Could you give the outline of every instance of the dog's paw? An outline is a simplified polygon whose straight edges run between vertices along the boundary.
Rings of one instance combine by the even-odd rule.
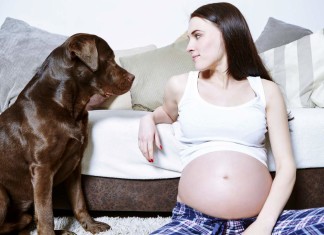
[[[111,228],[108,224],[98,221],[93,220],[93,222],[87,224],[85,228],[85,229],[93,234],[94,234],[106,231],[110,229]]]

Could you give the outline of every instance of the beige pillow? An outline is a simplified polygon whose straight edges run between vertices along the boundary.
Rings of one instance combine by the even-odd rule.
[[[119,96],[115,96],[111,97],[105,101],[105,102],[100,105],[100,108],[95,108],[98,109],[132,109],[131,98],[130,92],[129,91],[124,94]],[[115,60],[117,64],[121,65],[120,62],[119,58],[125,56],[129,56],[153,50],[157,48],[156,46],[152,44],[153,45],[148,45],[146,46],[123,50],[116,50],[114,51],[115,55]]]
[[[311,99],[311,95],[316,85],[324,81],[324,31],[320,29],[320,31],[304,37],[288,44],[269,50],[260,54],[261,57],[269,71],[273,79],[280,87],[285,97],[288,108],[314,107],[315,105]]]
[[[195,69],[194,64],[189,54],[186,52],[187,40],[183,40],[161,48],[144,53],[128,57],[121,57],[120,62],[124,68],[136,76],[135,80],[131,89],[132,107],[135,110],[141,110],[152,111],[162,104],[165,84],[170,77],[179,74],[185,73]]]
[[[114,50],[115,56],[115,60],[118,65],[121,65],[120,62],[119,58],[122,57],[131,56],[133,55],[142,53],[157,49],[156,45],[152,44],[149,45],[140,47],[138,47],[129,49],[121,50]]]
[[[188,35],[186,30],[185,32],[178,37],[175,41],[176,42],[174,43],[179,42],[183,40],[188,40]]]
[[[112,110],[114,109],[123,110],[127,110],[132,109],[131,98],[130,91],[118,96],[114,96],[110,97],[100,105],[100,108],[95,108],[98,109],[108,109]]]

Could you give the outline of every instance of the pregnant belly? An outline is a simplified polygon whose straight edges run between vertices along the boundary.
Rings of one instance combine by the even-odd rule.
[[[260,211],[269,193],[272,182],[272,179],[268,170],[263,164],[254,158],[242,153],[231,151],[217,151],[198,157],[187,165],[183,171],[180,179],[178,193],[178,201],[186,204],[208,215],[219,218],[230,219],[235,219],[256,216]]]

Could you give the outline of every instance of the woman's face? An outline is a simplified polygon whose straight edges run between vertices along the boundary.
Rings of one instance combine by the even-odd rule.
[[[227,58],[225,48],[221,31],[218,28],[215,24],[207,20],[198,17],[194,17],[190,19],[188,30],[188,34],[189,42],[186,50],[190,53],[195,64],[196,69],[200,71],[208,70],[209,69],[213,70],[220,69],[219,67],[224,67],[223,69],[227,70]]]

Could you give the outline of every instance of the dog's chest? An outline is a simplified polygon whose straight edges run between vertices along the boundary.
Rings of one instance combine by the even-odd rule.
[[[87,126],[86,122],[80,121],[70,128],[70,130],[68,133],[68,141],[67,141],[64,153],[62,157],[62,160],[67,161],[71,160],[72,161],[79,161],[83,154],[83,151],[87,143]]]
[[[84,147],[84,141],[86,138],[85,136],[81,136],[82,142],[80,140],[74,139],[70,139],[62,156],[61,155],[60,163],[57,168],[56,173],[54,179],[54,184],[57,184],[65,180],[81,163]]]
[[[57,160],[59,163],[56,168],[56,176],[60,181],[65,179],[81,162],[83,155],[83,153],[87,143],[87,120],[83,120],[67,126],[63,132],[65,137],[62,136],[62,140],[63,148],[61,154],[57,156]]]
[[[78,123],[77,125],[73,126],[69,129],[68,135],[69,139],[68,145],[73,146],[77,146],[75,147],[85,144],[87,135],[87,125],[82,123]]]

